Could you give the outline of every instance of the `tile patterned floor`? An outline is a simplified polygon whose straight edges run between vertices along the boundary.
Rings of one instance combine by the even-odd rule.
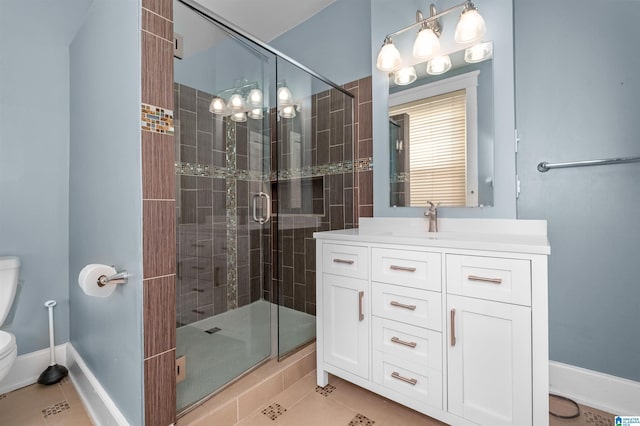
[[[391,426],[435,426],[444,424],[336,377],[330,375],[330,384],[323,388],[316,386],[314,371],[272,399],[271,403],[267,405],[243,420],[236,426]],[[589,407],[581,406],[581,416],[575,419],[565,420],[550,416],[550,426],[614,426],[613,415]],[[564,414],[572,413],[571,407],[564,407]]]
[[[57,425],[89,426],[93,424],[86,413],[79,396],[69,378],[65,378],[57,384],[48,386],[35,384],[4,394],[0,395],[0,425],[40,426]]]
[[[349,383],[336,377],[330,376],[330,384],[324,388],[317,387],[315,381],[316,377],[314,371],[274,397],[271,401],[236,425],[241,426],[405,426],[435,426],[444,424]],[[89,426],[93,424],[87,415],[77,393],[70,380],[67,378],[58,384],[49,386],[33,385],[5,394],[0,394],[0,425],[40,426],[57,425]],[[613,415],[590,407],[581,406],[581,416],[574,419],[561,419],[550,416],[550,426],[614,426]],[[551,400],[551,407],[559,413],[570,414],[574,407]]]

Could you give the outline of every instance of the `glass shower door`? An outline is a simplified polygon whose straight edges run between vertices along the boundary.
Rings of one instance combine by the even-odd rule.
[[[352,228],[354,220],[353,193],[353,98],[345,93],[330,86],[298,66],[279,57],[276,62],[277,104],[275,114],[277,149],[273,153],[278,173],[276,189],[277,227],[276,249],[278,270],[277,281],[278,291],[278,354],[280,358],[315,339],[316,291],[316,255],[313,232]]]
[[[178,378],[176,403],[178,412],[184,411],[272,355],[271,304],[263,299],[270,286],[270,266],[271,251],[269,222],[270,152],[269,100],[274,98],[275,88],[272,83],[275,65],[274,56],[243,41],[177,0],[174,4],[174,29],[183,39],[182,57],[174,59],[174,110],[176,143],[177,269],[176,308],[177,362],[185,376]]]

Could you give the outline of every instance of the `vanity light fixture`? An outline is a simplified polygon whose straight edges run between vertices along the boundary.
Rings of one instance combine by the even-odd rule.
[[[413,57],[420,59],[427,59],[439,54],[440,46],[439,38],[441,34],[441,26],[438,19],[429,20],[425,20],[422,13],[419,9],[416,13],[416,23],[421,23],[421,28],[419,31],[413,46]],[[431,3],[430,8],[430,17],[434,17],[437,13],[435,5]]]
[[[255,88],[250,90],[249,94],[247,96],[246,101],[247,105],[253,108],[262,108],[263,104],[263,95],[259,88]]]
[[[252,119],[262,119],[263,117],[263,112],[262,108],[254,108],[256,109],[251,109],[248,113],[247,111],[247,116]]]
[[[451,69],[452,64],[449,55],[443,55],[434,58],[428,61],[426,68],[426,72],[431,75],[439,75],[444,73]]]
[[[234,87],[219,91],[212,99],[209,106],[209,111],[214,114],[229,117],[236,122],[246,122],[248,117],[254,119],[263,119],[263,95],[259,87],[257,82],[249,82],[246,80],[239,80],[235,82]]]
[[[395,46],[390,36],[387,36],[384,41],[381,49],[377,58],[377,68],[382,71],[391,72],[399,68],[401,61],[401,57],[399,52]]]
[[[493,51],[493,45],[491,41],[488,42],[480,43],[467,48],[465,52],[464,58],[467,63],[474,63],[481,62],[492,57]]]
[[[417,75],[414,66],[409,66],[411,67],[406,67],[399,70],[394,73],[394,83],[398,85],[407,85],[413,83],[417,79]]]
[[[486,26],[484,20],[473,3],[469,1],[464,5],[464,8],[459,18],[455,33],[455,41],[459,43],[467,43],[479,40],[486,33]]]
[[[238,113],[233,113],[231,116],[231,120],[235,122],[246,122],[247,120],[247,114],[244,112],[236,112]]]
[[[227,108],[226,103],[223,98],[217,96],[212,99],[212,100],[209,106],[209,111],[214,114],[221,115],[227,114],[228,113],[228,109]]]
[[[293,99],[292,93],[284,81],[278,84],[280,86],[277,91],[277,105],[278,117],[283,118],[294,118],[300,110],[300,105],[296,103]]]
[[[468,0],[460,4],[451,7],[438,13],[434,4],[430,5],[430,16],[425,19],[420,9],[416,13],[416,22],[395,32],[386,35],[377,59],[376,65],[379,70],[389,72],[397,71],[401,67],[402,59],[400,54],[393,42],[392,37],[398,35],[416,27],[421,26],[413,46],[413,55],[418,59],[427,59],[435,57],[439,54],[440,45],[439,40],[441,29],[439,18],[461,8],[463,9],[456,26],[455,39],[457,43],[470,43],[481,39],[486,31],[484,20],[473,3]]]
[[[229,98],[228,105],[232,112],[234,113],[238,113],[243,112],[246,108],[246,106],[243,98],[240,94],[236,93]]]

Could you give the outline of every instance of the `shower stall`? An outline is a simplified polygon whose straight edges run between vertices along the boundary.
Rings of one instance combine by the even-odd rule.
[[[174,30],[177,36],[174,57],[174,101],[177,252],[177,287],[176,291],[177,363],[183,369],[177,383],[177,411],[184,412],[268,359],[284,357],[315,339],[315,243],[312,232],[354,227],[353,180],[353,95],[258,41],[237,31],[229,24],[188,0],[175,0],[174,5]]]

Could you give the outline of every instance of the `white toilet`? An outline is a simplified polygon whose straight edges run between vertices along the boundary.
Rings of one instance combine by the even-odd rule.
[[[18,281],[18,272],[20,264],[19,258],[15,257],[0,257],[0,327],[3,323],[11,308],[14,298]],[[0,381],[4,379],[9,372],[16,358],[17,352],[17,346],[15,336],[11,333],[0,330]]]

